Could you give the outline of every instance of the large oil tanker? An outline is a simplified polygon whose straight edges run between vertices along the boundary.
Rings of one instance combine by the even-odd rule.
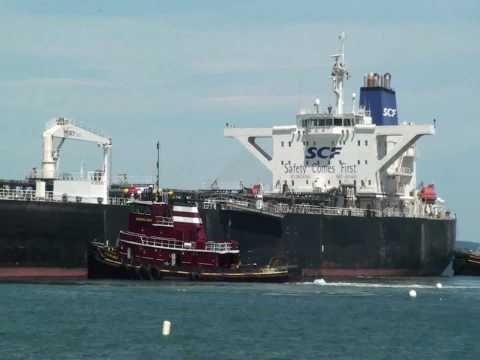
[[[340,36],[341,49],[332,57],[334,61],[331,73],[332,88],[336,98],[336,106],[322,110],[319,99],[315,100],[312,109],[300,111],[293,125],[265,128],[239,128],[226,125],[224,132],[226,137],[234,138],[272,173],[272,193],[260,197],[258,189],[253,191],[254,196],[247,198],[228,197],[205,204],[209,236],[230,238],[238,240],[244,255],[246,250],[250,262],[275,260],[296,268],[302,277],[334,276],[377,276],[440,275],[452,259],[456,233],[456,220],[436,193],[433,184],[416,186],[416,143],[422,136],[435,134],[435,124],[417,125],[411,122],[399,123],[395,92],[391,85],[391,74],[370,73],[365,75],[358,102],[353,93],[351,111],[344,111],[343,83],[349,76],[344,59],[344,36]],[[256,141],[260,138],[272,139],[271,153]]]
[[[365,75],[358,102],[353,94],[351,111],[345,112],[343,86],[349,75],[345,64],[342,37],[340,51],[333,56],[332,85],[336,99],[335,106],[321,107],[319,100],[315,100],[312,109],[300,111],[293,125],[257,129],[226,126],[223,135],[236,139],[272,172],[272,190],[264,193],[262,185],[248,190],[176,191],[171,201],[197,203],[205,224],[208,238],[213,241],[236,240],[239,244],[243,262],[262,264],[285,264],[299,277],[440,275],[452,260],[456,231],[456,219],[435,192],[433,185],[417,186],[415,144],[421,136],[435,134],[435,124],[417,125],[411,122],[399,122],[395,93],[391,85],[391,75],[372,73]],[[42,171],[25,182],[12,182],[0,192],[0,266],[0,277],[40,275],[50,276],[81,275],[86,267],[88,242],[93,241],[115,241],[117,232],[127,226],[128,208],[109,191],[109,154],[112,140],[87,131],[60,117],[45,131]],[[55,171],[58,152],[65,139],[92,141],[100,145],[105,152],[103,169],[83,175],[81,181],[59,178]],[[272,148],[270,152],[257,142],[258,137],[272,139]]]

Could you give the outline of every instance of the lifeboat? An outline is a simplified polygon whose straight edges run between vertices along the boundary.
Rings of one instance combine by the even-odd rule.
[[[420,194],[420,198],[423,202],[431,204],[435,203],[438,197],[433,184],[429,184],[421,189]]]

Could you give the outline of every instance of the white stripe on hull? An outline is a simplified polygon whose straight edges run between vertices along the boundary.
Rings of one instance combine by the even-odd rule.
[[[195,207],[181,206],[173,206],[173,211],[176,212],[174,211],[189,213],[198,213],[198,208],[194,206]]]
[[[174,216],[173,217],[173,221],[176,222],[181,223],[198,224],[202,224],[202,219],[200,218],[192,217]]]

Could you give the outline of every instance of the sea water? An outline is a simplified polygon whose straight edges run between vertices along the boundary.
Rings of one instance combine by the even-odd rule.
[[[361,280],[338,282],[323,281],[281,284],[237,284],[215,283],[110,281],[38,284],[0,283],[0,359],[246,359],[480,359],[480,278],[468,277],[418,278],[398,280]],[[171,321],[171,332],[169,336],[162,336],[163,320]],[[408,292],[416,289],[417,297],[412,299]],[[442,283],[442,288],[435,287],[438,282]]]

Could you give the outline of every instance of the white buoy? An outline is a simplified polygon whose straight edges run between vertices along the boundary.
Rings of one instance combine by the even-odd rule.
[[[409,296],[412,298],[416,298],[417,294],[415,290],[413,289],[412,288],[409,292]]]
[[[320,279],[315,279],[313,283],[317,285],[325,285],[326,283],[326,281],[322,278]]]
[[[165,320],[164,322],[163,320],[162,335],[165,336],[169,336],[171,331],[171,322],[167,320]]]
[[[440,283],[437,283],[436,286],[436,288],[440,289],[444,286]]]

